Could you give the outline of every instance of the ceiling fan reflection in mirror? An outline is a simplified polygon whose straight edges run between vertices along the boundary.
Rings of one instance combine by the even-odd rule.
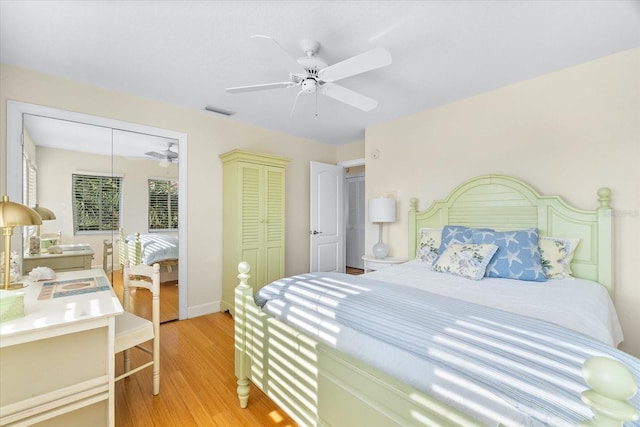
[[[169,142],[167,145],[167,149],[162,151],[156,151],[146,152],[145,155],[152,157],[159,160],[159,165],[165,167],[172,163],[178,163],[178,154],[176,151],[172,151],[171,148],[177,144],[174,142]]]
[[[274,52],[290,70],[289,81],[227,88],[226,92],[237,93],[282,88],[301,87],[295,99],[291,113],[292,117],[298,99],[301,95],[316,94],[316,108],[318,93],[337,100],[366,112],[370,111],[376,107],[378,103],[376,100],[337,84],[334,82],[392,64],[392,58],[389,52],[382,48],[375,48],[332,65],[328,66],[325,61],[316,55],[320,48],[320,43],[314,40],[304,39],[299,43],[305,55],[297,59],[289,55],[275,39],[262,35],[255,35],[250,38],[265,49]]]

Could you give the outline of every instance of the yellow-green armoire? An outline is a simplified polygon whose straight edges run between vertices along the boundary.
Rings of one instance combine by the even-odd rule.
[[[221,311],[229,310],[233,315],[234,307],[234,291],[239,282],[238,277],[238,264],[243,261],[249,262],[251,269],[249,283],[256,291],[266,284],[283,277],[285,273],[285,168],[289,160],[282,157],[242,150],[234,150],[220,155],[223,165],[223,293],[221,305]]]

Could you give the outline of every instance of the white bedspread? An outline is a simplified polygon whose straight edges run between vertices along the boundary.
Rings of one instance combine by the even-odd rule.
[[[613,304],[606,289],[596,282],[574,278],[536,282],[527,282],[508,279],[484,278],[479,282],[447,274],[431,271],[428,264],[416,260],[364,275],[373,279],[415,287],[439,294],[452,297],[551,322],[584,334],[615,347],[623,340],[623,333]]]
[[[447,403],[486,425],[572,427],[592,417],[591,410],[580,401],[580,392],[587,388],[580,370],[584,361],[594,355],[613,357],[625,363],[640,382],[640,360],[620,351],[601,341],[529,316],[522,316],[441,295],[412,287],[390,285],[379,280],[381,276],[394,275],[392,271],[381,271],[375,275],[353,276],[335,273],[311,273],[278,280],[262,288],[256,296],[256,302],[266,312],[305,333]],[[633,407],[640,407],[640,394],[631,399]],[[566,296],[563,301],[573,306],[581,304]],[[483,287],[486,283],[470,281],[469,286]],[[525,286],[529,284],[511,281],[510,286]],[[632,422],[625,425],[640,426],[640,422]],[[499,279],[495,290],[501,291]],[[423,267],[408,265],[409,269]],[[449,277],[442,273],[437,277]]]
[[[140,237],[142,253],[141,254],[141,260],[143,264],[150,265],[154,263],[174,259],[178,259],[178,238],[173,236],[153,233],[155,234],[141,234]],[[131,254],[135,249],[135,235],[129,235],[126,240]]]

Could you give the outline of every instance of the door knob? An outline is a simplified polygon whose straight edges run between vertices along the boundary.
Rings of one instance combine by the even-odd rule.
[[[315,230],[309,232],[311,233],[309,234],[313,235],[322,234],[322,232]]]

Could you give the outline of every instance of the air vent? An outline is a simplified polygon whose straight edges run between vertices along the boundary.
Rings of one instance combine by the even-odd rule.
[[[230,115],[236,114],[234,112],[218,108],[208,105],[204,108],[207,111],[227,116],[232,116]]]

